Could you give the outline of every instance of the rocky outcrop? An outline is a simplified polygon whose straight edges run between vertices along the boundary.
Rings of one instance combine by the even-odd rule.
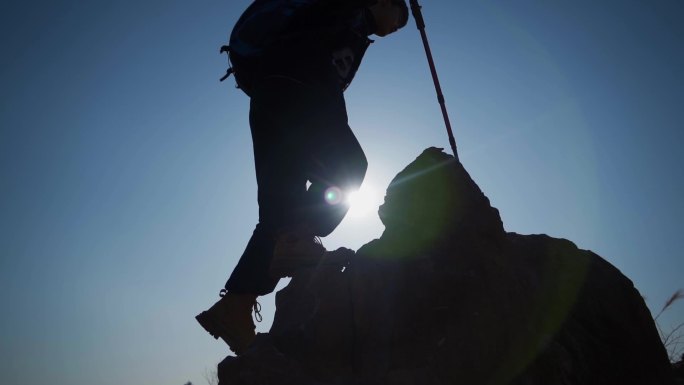
[[[219,366],[220,384],[355,384],[420,385],[441,384],[518,384],[522,385],[589,384],[673,384],[672,371],[648,309],[630,280],[597,254],[577,248],[572,242],[543,235],[522,235],[505,232],[499,214],[459,162],[439,149],[429,148],[394,178],[379,213],[386,229],[382,236],[362,247],[344,269],[323,263],[319,267],[299,270],[286,288],[277,293],[277,310],[271,332],[260,335],[244,356],[227,358]]]
[[[684,385],[684,353],[680,359],[680,361],[673,364],[673,369],[675,377],[676,384],[679,385]]]

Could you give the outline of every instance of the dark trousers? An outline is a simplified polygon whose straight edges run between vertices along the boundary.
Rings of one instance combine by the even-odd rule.
[[[348,125],[344,99],[341,91],[332,91],[328,88],[309,86],[290,78],[273,76],[263,81],[251,91],[250,122],[258,189],[259,221],[247,246],[225,287],[230,293],[264,295],[273,291],[278,281],[268,275],[278,231],[303,225],[311,229],[315,235],[323,237],[329,235],[340,223],[349,209],[343,197],[335,195],[359,188],[367,170],[367,160],[356,138]]]

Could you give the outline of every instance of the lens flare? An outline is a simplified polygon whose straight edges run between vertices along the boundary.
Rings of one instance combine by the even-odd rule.
[[[337,187],[332,186],[325,190],[324,197],[326,202],[331,205],[335,205],[339,204],[342,200],[342,191]]]
[[[364,183],[360,190],[351,192],[347,194],[346,201],[350,205],[349,216],[355,218],[362,218],[377,212],[378,208],[383,203],[383,198],[373,189]]]

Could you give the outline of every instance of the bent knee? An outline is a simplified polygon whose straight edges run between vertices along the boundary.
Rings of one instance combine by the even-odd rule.
[[[362,151],[361,153],[358,161],[358,165],[357,172],[363,180],[363,178],[364,178],[368,168],[368,161],[364,153]]]
[[[349,182],[353,188],[359,188],[364,179],[368,168],[368,161],[365,155],[362,151],[359,151],[349,163],[347,177]]]

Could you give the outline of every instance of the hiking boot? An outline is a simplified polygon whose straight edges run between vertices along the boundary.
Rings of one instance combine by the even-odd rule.
[[[269,271],[271,276],[275,278],[290,277],[297,269],[307,267],[314,267],[320,262],[326,250],[322,244],[320,238],[302,232],[292,231],[288,231],[281,234],[277,239],[272,260]]]
[[[216,339],[221,338],[237,356],[242,354],[249,346],[253,341],[255,337],[255,327],[251,313],[253,308],[258,322],[261,321],[260,308],[255,295],[244,295],[231,293],[227,293],[222,290],[222,298],[209,309],[201,313],[195,317],[202,327]]]

